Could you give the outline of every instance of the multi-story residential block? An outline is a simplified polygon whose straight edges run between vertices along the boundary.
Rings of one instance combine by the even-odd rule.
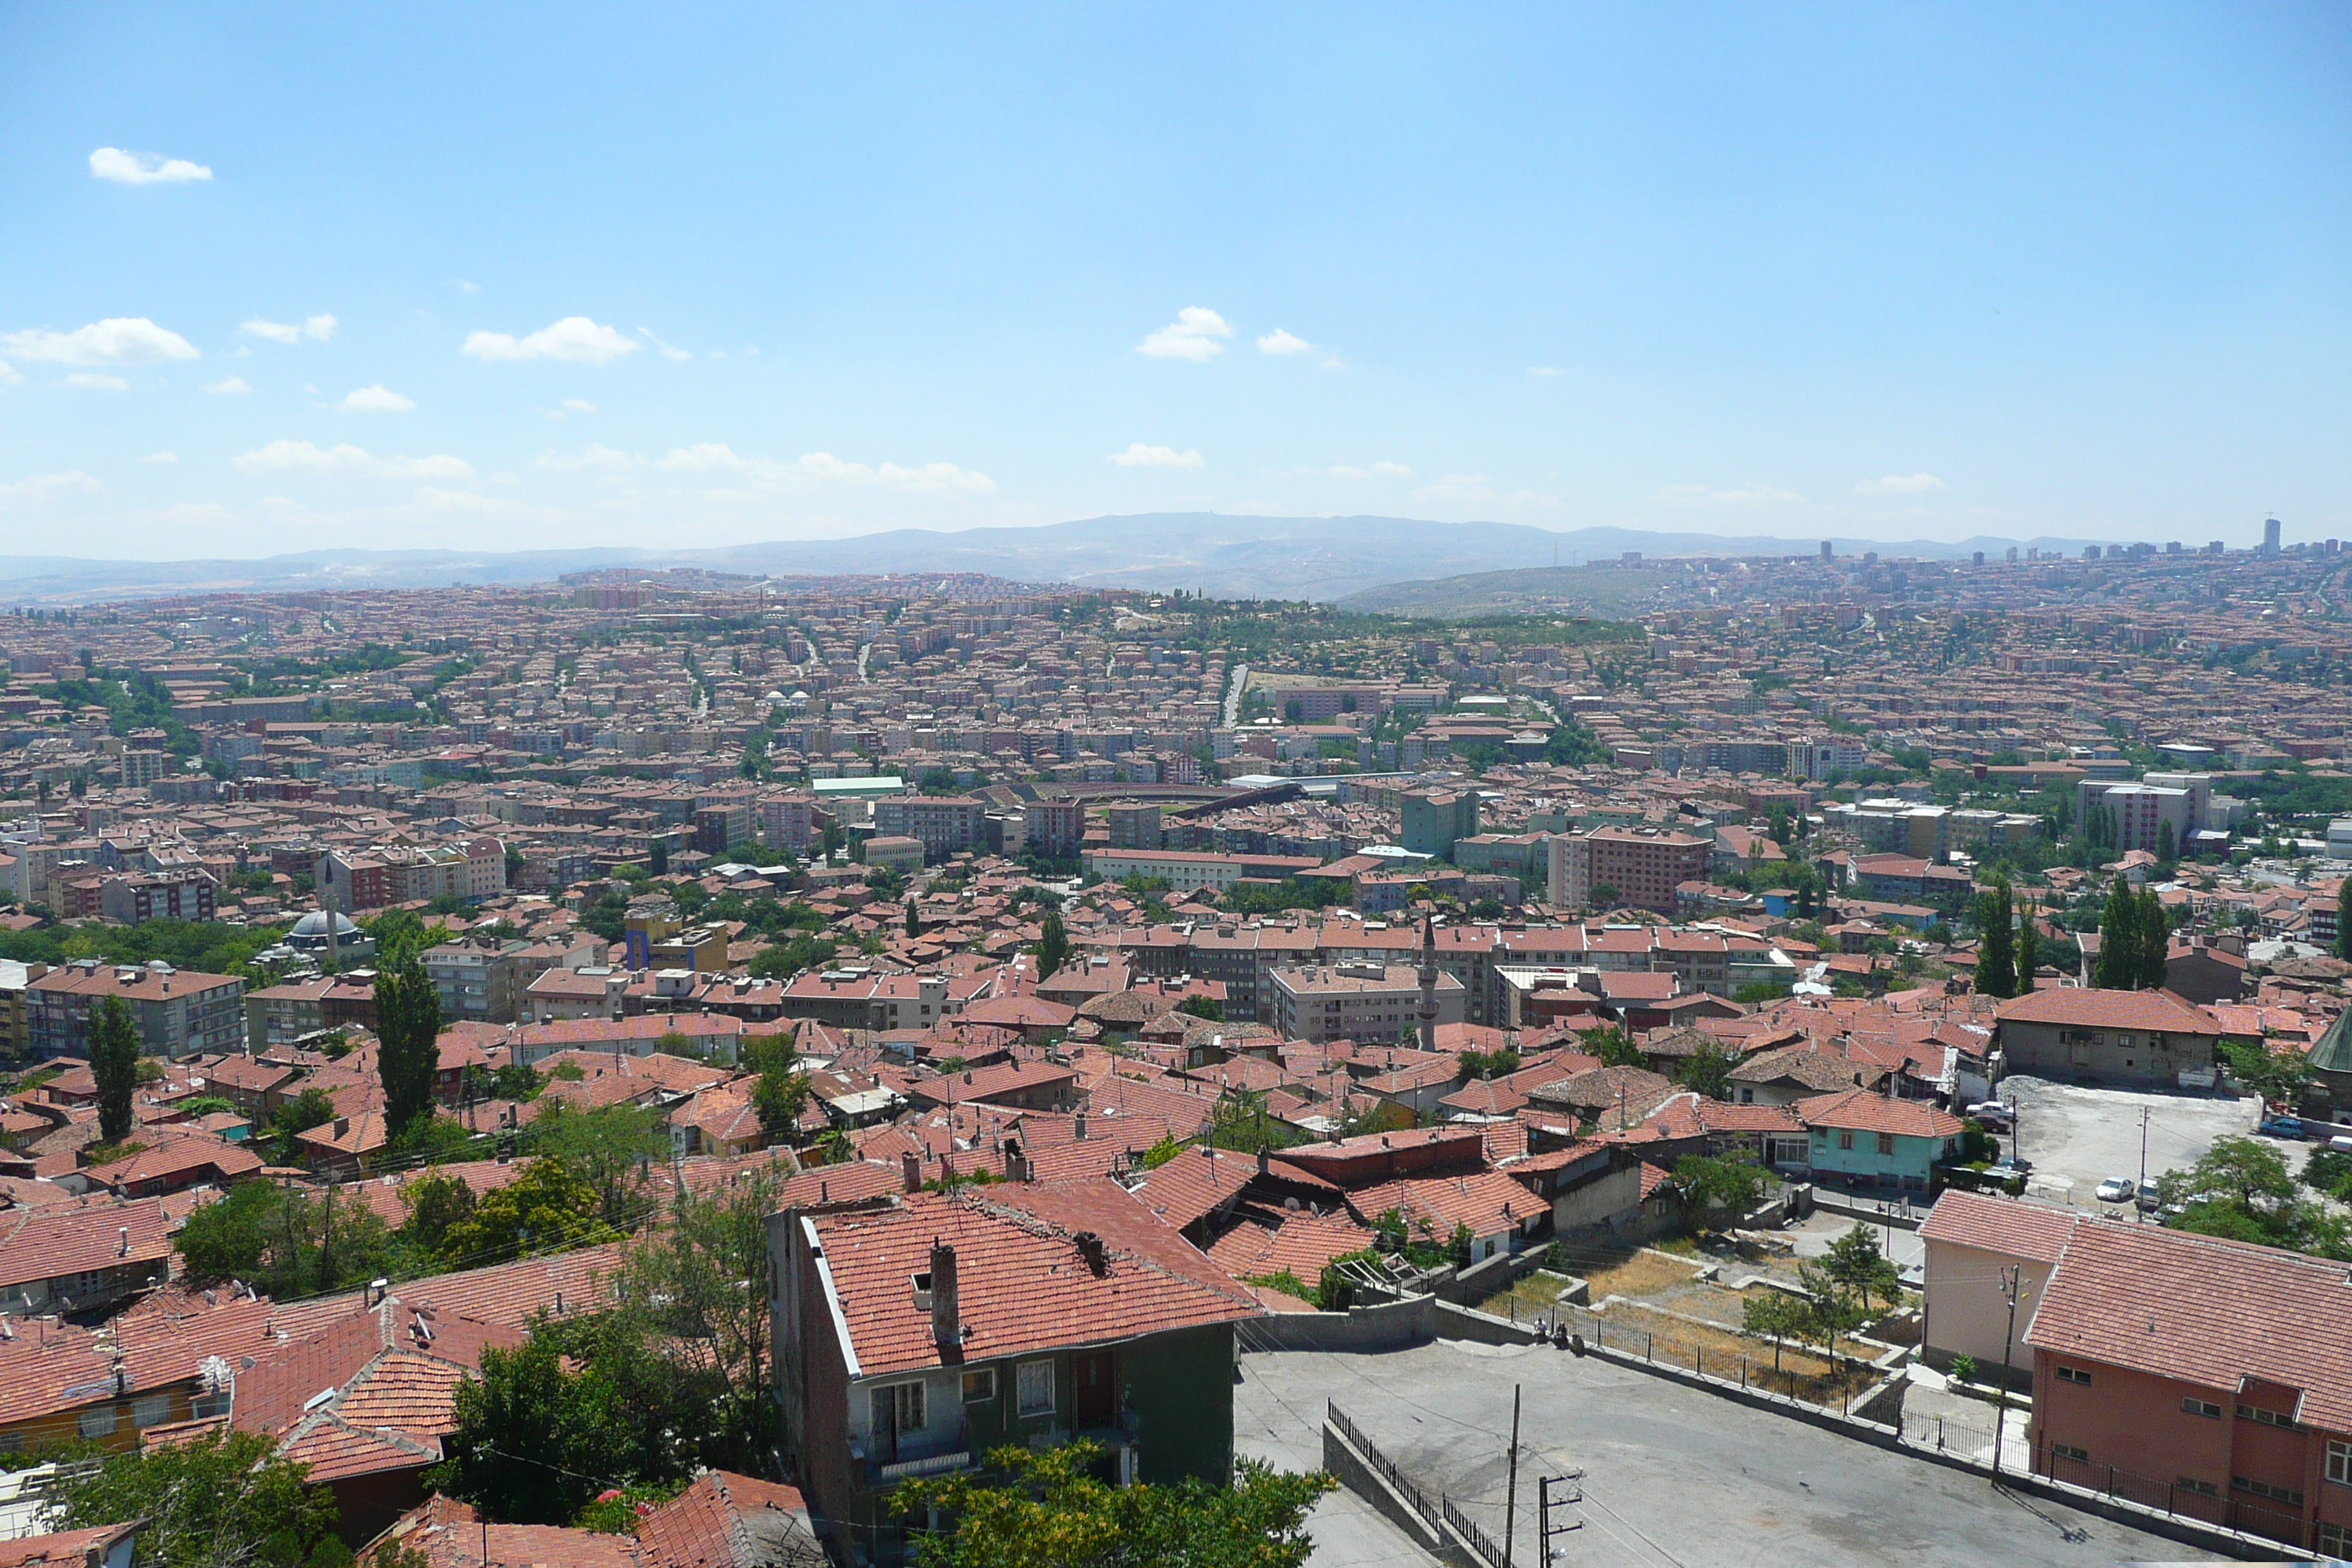
[[[1475,790],[1466,789],[1412,792],[1403,795],[1401,810],[1401,844],[1410,852],[1451,859],[1455,840],[1479,835],[1479,801]]]
[[[910,837],[921,842],[927,858],[940,861],[953,855],[986,847],[985,803],[973,797],[908,795],[877,799],[874,804],[874,825],[877,836]]]
[[[1342,1038],[1361,1042],[1391,1042],[1415,1032],[1423,996],[1419,973],[1413,966],[1344,962],[1340,964],[1274,969],[1268,976],[1273,1025],[1286,1037],[1319,1043]],[[1436,1023],[1442,1025],[1466,1022],[1467,990],[1456,977],[1440,971],[1435,986]]]
[[[105,877],[100,883],[100,912],[108,920],[129,925],[156,919],[206,922],[215,918],[215,885],[211,878],[200,872],[172,872]]]
[[[1066,799],[1029,801],[1023,808],[1025,847],[1043,858],[1058,859],[1076,858],[1084,846],[1085,813],[1081,802]]]
[[[1550,902],[1563,909],[1591,909],[1599,904],[1648,909],[1671,915],[1676,909],[1676,888],[1683,882],[1706,879],[1713,852],[1712,839],[1660,829],[1602,827],[1558,837],[1551,841]]]
[[[176,970],[163,963],[119,967],[83,958],[54,968],[29,982],[26,994],[27,1028],[35,1056],[88,1055],[89,1014],[103,997],[117,996],[128,1006],[138,1027],[144,1053],[167,1058],[239,1050],[247,1034],[244,1008],[245,981],[236,977]]]

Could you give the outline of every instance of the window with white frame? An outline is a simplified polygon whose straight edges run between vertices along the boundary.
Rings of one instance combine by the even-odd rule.
[[[87,1438],[95,1438],[109,1435],[115,1431],[118,1424],[118,1412],[112,1405],[104,1405],[83,1410],[78,1416],[78,1427],[81,1436]]]
[[[2304,1495],[2300,1490],[2261,1481],[2243,1477],[2232,1477],[2231,1483],[2233,1489],[2291,1506],[2301,1507],[2304,1501]]]
[[[961,1379],[961,1397],[964,1404],[984,1403],[995,1400],[997,1394],[996,1370],[991,1366],[963,1372]]]
[[[2342,1558],[2352,1557],[2352,1526],[2323,1522],[2317,1525],[2315,1545],[2319,1552],[2330,1557]]]
[[[2082,1447],[2062,1444],[2053,1444],[2052,1449],[2055,1457],[2086,1464],[2088,1460],[2087,1450]]]
[[[2352,1485],[2352,1442],[2330,1440],[2326,1444],[2326,1479],[2330,1482],[2341,1485]]]
[[[1048,1360],[1022,1363],[1017,1370],[1017,1412],[1022,1417],[1052,1414],[1055,1407],[1054,1363]]]
[[[2055,1369],[2055,1377],[2059,1381],[2087,1386],[2093,1383],[2093,1375],[2089,1371],[2063,1365]]]
[[[2184,1413],[2217,1419],[2222,1415],[2222,1408],[2218,1403],[2191,1396],[2181,1399],[2180,1407]]]

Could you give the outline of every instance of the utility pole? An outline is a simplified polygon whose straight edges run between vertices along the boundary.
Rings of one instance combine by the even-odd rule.
[[[2150,1113],[2150,1108],[2143,1106],[2141,1113],[2142,1121],[2142,1131],[2140,1144],[2139,1188],[2135,1190],[2134,1198],[2135,1219],[2144,1222],[2147,1209],[2138,1202],[2140,1190],[2144,1189],[2147,1179],[2147,1140]]]
[[[1580,1528],[1583,1521],[1571,1510],[1584,1500],[1580,1483],[1584,1473],[1580,1469],[1559,1477],[1544,1477],[1539,1479],[1539,1542],[1538,1568],[1549,1568],[1554,1555],[1550,1542],[1554,1537]],[[1563,1523],[1553,1524],[1555,1510],[1563,1520]]]
[[[1512,1568],[1512,1553],[1515,1521],[1517,1460],[1520,1419],[1521,1385],[1515,1384],[1513,1425],[1507,1460],[1507,1495],[1503,1568]]]
[[[1991,1481],[1997,1486],[2000,1476],[2001,1450],[2005,1436],[2005,1420],[2011,1355],[2014,1334],[2014,1322],[2021,1277],[2021,1266],[2013,1266],[2004,1272],[2003,1290],[2008,1307],[2001,1373],[2002,1377],[1997,1408],[1995,1443],[1993,1447]]]

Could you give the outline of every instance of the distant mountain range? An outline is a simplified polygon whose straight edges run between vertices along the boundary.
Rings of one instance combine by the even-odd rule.
[[[1449,523],[1382,517],[1284,518],[1208,513],[1166,513],[1097,518],[1034,527],[979,529],[955,532],[902,530],[843,539],[667,551],[605,549],[501,552],[327,550],[261,558],[137,563],[40,556],[0,557],[0,604],[67,604],[198,593],[416,588],[467,584],[526,584],[594,568],[693,566],[752,574],[982,573],[1020,581],[1203,591],[1212,595],[1335,601],[1379,585],[1618,558],[1632,550],[1656,556],[1813,554],[1822,541],[1650,532],[1608,526],[1562,531],[1492,522]],[[1840,556],[1875,550],[1883,558],[1956,559],[1980,549],[1995,556],[2013,544],[2073,552],[2081,541],[1976,538],[1954,543],[1832,539]]]

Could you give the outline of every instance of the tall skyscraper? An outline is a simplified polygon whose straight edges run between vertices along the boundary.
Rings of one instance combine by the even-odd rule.
[[[2274,517],[2265,520],[2263,540],[2261,553],[2265,556],[2274,556],[2281,552],[2281,521]]]

